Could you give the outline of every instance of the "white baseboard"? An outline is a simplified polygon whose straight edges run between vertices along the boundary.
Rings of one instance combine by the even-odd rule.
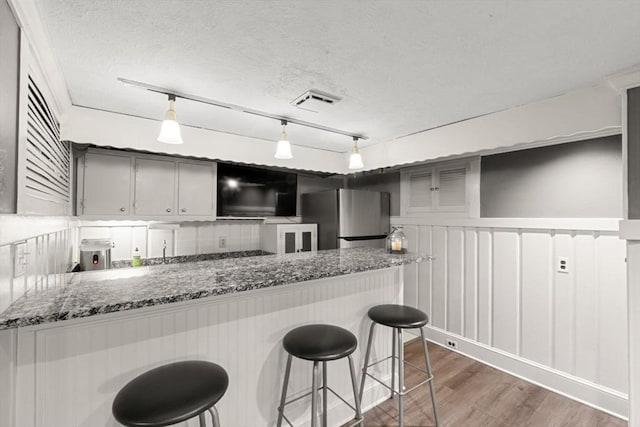
[[[424,331],[428,341],[454,351],[522,379],[622,419],[627,420],[628,414],[628,395],[553,369],[454,334],[449,333],[440,329],[427,326]],[[457,349],[454,350],[446,346],[446,339],[451,337],[457,341]]]

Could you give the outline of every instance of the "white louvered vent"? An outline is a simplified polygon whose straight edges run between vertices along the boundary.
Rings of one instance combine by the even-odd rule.
[[[465,206],[465,180],[466,168],[458,168],[456,169],[450,169],[441,171],[439,175],[439,206]]]
[[[25,175],[25,195],[45,203],[32,204],[36,206],[57,205],[65,209],[70,205],[70,153],[68,143],[60,141],[60,128],[59,123],[42,93],[30,74],[28,83],[27,118],[27,131],[25,161],[26,168]],[[41,208],[35,209],[41,213],[52,213],[58,209]]]
[[[410,207],[431,207],[432,203],[432,193],[431,189],[432,183],[432,173],[427,173],[415,174],[410,177]]]

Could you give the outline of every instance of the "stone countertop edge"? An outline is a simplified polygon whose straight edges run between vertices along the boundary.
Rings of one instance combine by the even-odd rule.
[[[410,253],[397,255],[386,253],[383,249],[367,248],[353,248],[281,255],[268,255],[208,260],[177,264],[169,264],[87,272],[70,273],[65,276],[65,285],[53,289],[33,290],[14,302],[7,310],[0,314],[0,330],[29,326],[165,304],[296,283],[382,269],[425,261],[429,256]]]

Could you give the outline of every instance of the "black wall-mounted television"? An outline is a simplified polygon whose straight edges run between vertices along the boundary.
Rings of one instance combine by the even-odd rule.
[[[296,216],[297,177],[296,173],[291,173],[224,163],[218,163],[217,174],[217,216],[249,217],[272,216]]]

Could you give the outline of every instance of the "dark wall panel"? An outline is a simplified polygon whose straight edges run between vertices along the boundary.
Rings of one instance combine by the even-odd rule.
[[[17,157],[18,92],[19,70],[19,56],[20,30],[6,0],[0,0],[0,51],[2,55],[0,62],[0,213],[16,213],[16,179]]]
[[[481,161],[481,217],[578,218],[622,218],[622,168],[621,135],[613,136],[494,155],[483,157]]]
[[[628,185],[628,219],[640,219],[640,86],[627,91],[627,126],[628,134],[627,151]]]

